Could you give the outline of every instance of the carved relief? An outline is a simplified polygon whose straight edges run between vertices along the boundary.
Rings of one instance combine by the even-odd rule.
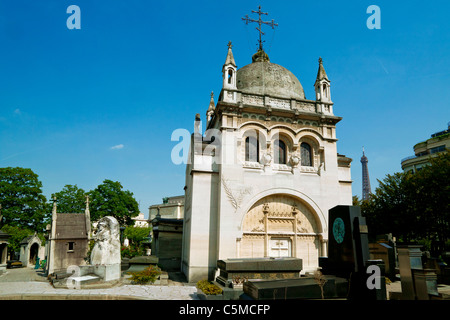
[[[291,109],[290,101],[289,100],[285,100],[272,98],[268,98],[268,103],[266,104],[273,106],[271,107],[277,108],[289,110]]]
[[[302,102],[297,101],[296,104],[296,109],[303,111],[311,112],[315,113],[316,112],[316,108],[314,104],[310,103]]]
[[[248,95],[243,95],[242,97],[242,101],[244,104],[253,105],[264,106],[264,101],[263,97]]]
[[[317,233],[318,231],[317,223],[312,212],[302,203],[288,196],[282,195],[273,195],[260,200],[251,208],[244,218],[242,229],[244,233],[251,232],[268,232],[289,231],[294,233],[294,221],[297,220],[297,232],[304,233]],[[267,214],[268,224],[268,230],[265,230],[264,219]],[[290,224],[290,230],[287,230],[286,225]]]
[[[235,210],[236,211],[240,206],[244,197],[249,194],[251,193],[251,187],[247,187],[241,188],[237,190],[232,190],[230,186],[229,187],[229,183],[223,176],[222,178],[222,184],[224,188],[224,190],[228,198]]]
[[[309,267],[315,267],[319,254],[319,243],[318,226],[313,212],[300,201],[286,195],[272,195],[259,200],[248,212],[244,218],[242,226],[243,235],[239,248],[239,257],[246,258],[252,257],[277,256],[274,247],[276,241],[280,241],[291,244],[284,249],[288,250],[285,256],[293,256],[305,259],[305,265]]]

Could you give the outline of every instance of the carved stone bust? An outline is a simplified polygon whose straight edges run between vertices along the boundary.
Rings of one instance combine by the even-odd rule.
[[[107,216],[100,219],[98,223],[98,228],[97,232],[93,236],[95,243],[91,253],[90,259],[92,265],[104,265],[119,264],[121,263],[120,248],[120,233],[119,224],[115,217]]]

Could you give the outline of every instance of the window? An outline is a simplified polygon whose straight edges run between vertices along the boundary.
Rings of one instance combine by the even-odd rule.
[[[286,160],[287,156],[286,151],[286,144],[281,140],[275,140],[275,163],[280,164],[286,164]]]
[[[259,142],[257,138],[256,137],[248,136],[245,141],[245,161],[252,162],[259,162]]]
[[[74,244],[76,243],[72,242],[68,242],[68,252],[73,252],[74,250]]]
[[[430,150],[430,154],[438,153],[440,152],[444,152],[446,149],[445,145],[441,145],[443,146],[440,146],[433,148]]]
[[[233,72],[230,68],[228,71],[228,84],[231,84],[233,73]]]
[[[326,94],[328,93],[327,90],[327,85],[325,84],[323,84],[323,89],[324,97],[325,97],[329,96]]]
[[[312,157],[311,146],[307,143],[303,142],[302,144],[301,142],[301,165],[304,166],[312,166]]]

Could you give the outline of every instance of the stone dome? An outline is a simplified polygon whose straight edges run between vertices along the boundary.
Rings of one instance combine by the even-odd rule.
[[[294,74],[285,68],[277,64],[271,63],[267,54],[264,51],[260,50],[252,56],[252,63],[237,70],[237,89],[247,94],[257,94],[289,99],[305,99],[305,96],[303,88],[301,84]]]

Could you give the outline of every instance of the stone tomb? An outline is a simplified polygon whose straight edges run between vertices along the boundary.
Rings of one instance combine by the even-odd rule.
[[[267,300],[303,299],[321,299],[321,289],[318,283],[313,277],[301,277],[303,278],[267,281],[252,281],[244,283],[244,295],[240,298],[244,299]],[[324,299],[331,299],[346,298],[348,291],[348,282],[344,279],[330,275],[324,277],[326,281],[323,287],[323,293]]]
[[[269,280],[282,279],[299,278],[302,267],[302,259],[294,258],[245,258],[243,259],[236,259],[218,260],[217,265],[220,270],[220,275],[216,278],[216,282],[225,287],[231,288],[242,287],[242,283],[245,281],[259,279],[265,279]]]
[[[137,256],[135,257],[130,259],[129,262],[129,267],[126,271],[126,273],[133,272],[139,272],[144,270],[150,266],[151,265],[158,265],[159,261],[158,257],[154,256]]]
[[[437,279],[436,270],[432,269],[424,269],[422,261],[422,253],[420,245],[411,245],[407,246],[400,246],[396,249],[398,250],[399,267],[401,282],[402,293],[401,294],[401,300],[431,300],[429,299],[440,297],[437,288]],[[391,297],[391,299],[395,299],[398,297]]]
[[[385,266],[385,270],[386,276],[392,281],[396,280],[395,274],[396,276],[396,265],[394,248],[385,243],[369,243],[370,254],[370,258],[373,260],[379,259],[383,260]]]

